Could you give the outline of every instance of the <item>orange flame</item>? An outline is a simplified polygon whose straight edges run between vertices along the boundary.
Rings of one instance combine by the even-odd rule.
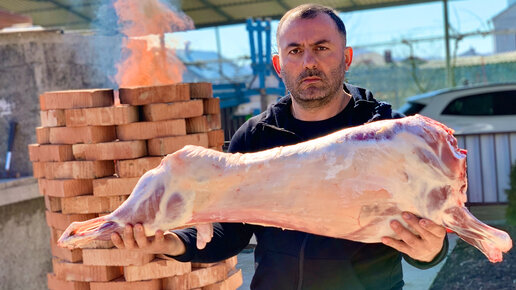
[[[174,11],[159,0],[117,0],[114,5],[118,15],[122,33],[127,37],[123,39],[122,48],[122,55],[126,57],[120,63],[116,64],[117,72],[115,80],[120,87],[157,85],[181,82],[185,67],[176,55],[174,49],[165,43],[165,34],[181,30],[193,29],[193,23],[189,17]]]

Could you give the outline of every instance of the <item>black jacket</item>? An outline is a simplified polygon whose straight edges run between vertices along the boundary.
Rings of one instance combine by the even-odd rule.
[[[248,243],[253,233],[256,235],[255,264],[256,271],[251,284],[251,289],[400,289],[403,285],[401,262],[402,255],[395,250],[382,244],[369,244],[268,227],[245,224],[225,223],[227,224],[214,224],[214,237],[204,250],[196,250],[196,231],[192,228],[176,232],[186,245],[186,254],[174,258],[181,261],[213,262],[230,257],[240,252]],[[303,140],[296,134],[281,127],[290,115],[291,96],[286,96],[259,115],[250,119],[235,133],[229,148],[229,152],[253,152],[297,143]],[[342,126],[359,125],[374,120],[404,117],[398,113],[393,113],[389,104],[375,100],[371,92],[345,83],[344,89],[354,97],[350,102],[352,108],[349,124]],[[405,256],[407,262],[421,269],[432,267],[441,261],[446,255],[448,244],[446,239],[445,244],[439,255],[431,263],[422,263]]]

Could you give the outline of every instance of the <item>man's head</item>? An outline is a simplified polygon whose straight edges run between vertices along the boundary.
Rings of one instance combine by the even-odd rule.
[[[324,6],[313,4],[305,4],[288,11],[279,22],[277,33],[278,54],[273,56],[273,64],[276,71],[283,80],[295,102],[307,109],[320,107],[328,103],[338,95],[342,93],[342,86],[346,71],[351,63],[352,57],[352,49],[346,46],[346,32],[344,24],[333,9]]]

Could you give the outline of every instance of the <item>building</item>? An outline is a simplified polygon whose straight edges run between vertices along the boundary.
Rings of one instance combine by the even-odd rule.
[[[495,53],[499,53],[512,51],[516,51],[516,0],[508,0],[508,7],[497,15],[492,18],[492,22],[496,33],[495,36]]]

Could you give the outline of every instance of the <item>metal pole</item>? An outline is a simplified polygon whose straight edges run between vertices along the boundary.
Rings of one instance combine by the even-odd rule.
[[[219,27],[217,26],[215,27],[216,39],[217,48],[218,58],[219,78],[222,79],[222,74],[223,76],[222,69],[222,64],[221,45],[220,38]]]
[[[453,72],[451,67],[450,54],[449,32],[448,6],[448,0],[443,0],[443,8],[444,16],[443,14],[444,22],[444,36],[445,42],[446,64],[446,87],[452,87],[454,84],[454,79]]]

